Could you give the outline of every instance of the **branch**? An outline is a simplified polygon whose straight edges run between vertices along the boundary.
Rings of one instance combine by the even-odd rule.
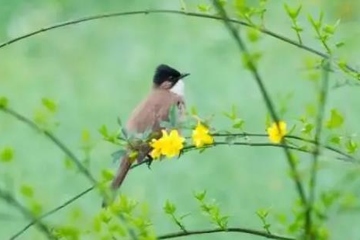
[[[251,229],[243,228],[229,228],[225,229],[217,228],[218,229],[200,230],[191,231],[183,232],[184,231],[179,232],[161,235],[156,238],[159,239],[168,239],[194,235],[207,234],[223,232],[227,232],[246,233],[252,235],[264,237],[269,239],[288,240],[295,240],[295,238],[287,237],[276,235],[270,234],[264,231],[255,230]]]
[[[355,158],[352,156],[336,148],[329,145],[323,144],[322,143],[315,140],[308,139],[293,135],[287,135],[283,137],[286,139],[291,139],[301,141],[306,143],[310,143],[314,145],[318,145],[323,148],[340,155],[344,157],[336,157],[336,159],[342,160],[358,164],[360,164],[360,160]],[[211,134],[212,136],[227,137],[268,137],[268,135],[267,134],[257,133],[250,133],[245,132],[241,133],[215,133]],[[292,149],[296,150],[313,154],[315,152],[313,151],[307,150],[297,147],[293,147]],[[278,144],[272,144],[272,146],[276,146]],[[287,145],[283,145],[281,146],[288,147],[288,145]]]
[[[96,179],[93,177],[89,171],[81,162],[69,148],[53,134],[50,132],[44,129],[42,129],[38,126],[31,120],[15,111],[9,108],[5,107],[0,107],[0,111],[1,110],[11,116],[24,123],[30,127],[31,128],[37,131],[42,133],[61,150],[74,162],[80,172],[88,178],[93,185],[96,185],[97,183]]]
[[[60,205],[52,209],[35,219],[34,219],[29,223],[13,235],[10,239],[13,240],[17,238],[23,234],[25,232],[32,226],[36,224],[43,219],[61,210],[74,202],[79,199],[83,196],[89,193],[95,189],[95,185],[88,188],[76,195],[66,201]],[[133,169],[149,161],[147,160],[140,163],[138,163],[132,166],[131,169]]]
[[[246,58],[248,65],[249,69],[253,75],[254,78],[257,83],[266,105],[274,122],[279,122],[279,117],[278,117],[273,104],[269,95],[258,72],[257,68],[252,60],[248,50],[246,46],[237,31],[228,19],[227,15],[223,7],[218,0],[213,0],[213,3],[217,9],[224,20],[223,21],[226,27],[237,44],[239,48],[240,52],[242,52]],[[301,201],[305,207],[307,201],[304,189],[300,180],[299,174],[297,171],[296,166],[292,158],[289,148],[283,148],[289,165],[291,169],[294,182]],[[284,144],[285,139],[281,139],[281,143]]]
[[[313,160],[311,168],[311,172],[309,186],[309,195],[308,204],[306,208],[305,221],[305,232],[306,236],[310,239],[315,239],[316,235],[312,235],[312,224],[311,213],[313,209],[315,194],[316,181],[318,165],[318,157],[320,153],[320,144],[316,144],[313,154]],[[320,91],[319,102],[317,117],[316,121],[315,138],[315,142],[319,143],[321,141],[322,125],[325,107],[328,93],[329,73],[328,68],[329,70],[329,64],[327,61],[323,67],[323,74],[321,87]]]
[[[2,199],[10,205],[11,205],[17,209],[22,213],[24,217],[33,221],[35,220],[35,218],[31,212],[19,202],[8,192],[2,189],[0,189],[0,198]],[[46,225],[40,221],[36,221],[36,223],[35,223],[38,228],[47,238],[48,239],[56,239]],[[14,239],[12,238],[10,238],[10,240]]]
[[[45,32],[68,26],[73,25],[84,22],[109,18],[132,15],[153,14],[170,14],[183,15],[193,17],[201,18],[224,21],[224,20],[247,27],[254,28],[267,35],[275,38],[304,50],[320,57],[324,59],[331,60],[329,55],[302,44],[298,42],[276,33],[262,27],[260,29],[259,27],[243,21],[235,19],[230,18],[226,18],[219,16],[207,14],[198,13],[181,11],[174,10],[154,9],[156,10],[143,10],[135,11],[117,12],[94,15],[80,18],[59,23],[42,28],[14,38],[4,42],[0,44],[0,48],[3,48],[19,41],[39,34]],[[349,71],[356,74],[360,74],[355,68],[347,64],[343,66]],[[333,59],[336,64],[340,63]]]

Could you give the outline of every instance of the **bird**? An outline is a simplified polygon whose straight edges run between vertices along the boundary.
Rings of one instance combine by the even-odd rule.
[[[186,113],[185,96],[185,85],[183,79],[191,74],[189,73],[182,73],[166,64],[161,64],[156,67],[152,80],[152,87],[147,95],[133,110],[125,126],[126,132],[140,134],[150,130],[153,136],[160,137],[162,128],[161,123],[169,120],[169,115],[170,109],[174,106],[177,111],[177,121],[181,122],[184,118]],[[120,164],[116,173],[111,183],[111,190],[115,191],[119,189],[125,179],[134,160],[130,159],[129,152],[120,158]],[[148,142],[134,147],[137,152],[136,158],[135,160],[140,163],[149,156],[152,149]],[[103,202],[103,207],[107,205]]]

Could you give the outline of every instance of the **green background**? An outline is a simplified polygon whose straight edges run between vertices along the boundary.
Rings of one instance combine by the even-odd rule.
[[[0,95],[8,97],[12,107],[30,118],[40,106],[42,97],[52,98],[60,105],[57,118],[61,125],[54,132],[61,139],[79,156],[83,157],[80,144],[82,130],[89,130],[95,146],[91,154],[91,171],[98,177],[102,169],[115,166],[111,161],[110,155],[116,148],[103,140],[97,130],[103,123],[113,129],[117,128],[116,118],[126,119],[133,108],[149,90],[154,69],[159,63],[166,63],[184,72],[190,72],[191,76],[186,81],[186,99],[189,106],[196,106],[201,116],[215,115],[212,125],[219,130],[231,127],[229,122],[221,113],[230,110],[233,104],[237,107],[239,116],[245,120],[246,130],[250,132],[264,132],[267,112],[257,86],[250,73],[243,67],[238,49],[221,22],[205,19],[165,14],[148,14],[99,20],[70,26],[41,34],[0,49]],[[122,188],[122,192],[140,202],[146,202],[155,230],[159,234],[177,231],[176,227],[161,210],[167,198],[177,205],[179,213],[192,213],[183,221],[189,229],[211,228],[208,220],[201,214],[192,192],[207,189],[209,199],[216,199],[224,213],[231,216],[229,225],[261,229],[262,225],[255,213],[258,208],[269,208],[271,213],[286,212],[291,216],[291,202],[296,196],[293,184],[287,175],[288,167],[281,149],[221,146],[201,153],[192,152],[178,159],[154,163],[151,171],[142,166],[130,173]],[[42,202],[44,211],[51,209],[89,186],[88,181],[73,170],[69,171],[65,167],[63,153],[41,135],[4,114],[0,114],[0,147],[10,145],[15,148],[15,161],[12,165],[1,164],[0,169],[2,181],[12,183],[12,191],[22,200],[18,192],[19,186],[25,183],[34,186],[36,199]],[[88,1],[0,0],[0,42],[52,24],[79,17],[108,12],[150,9],[180,9],[180,2],[167,0],[147,1]],[[308,80],[308,72],[304,68],[304,60],[315,56],[269,36],[265,36],[256,44],[248,43],[249,49],[264,52],[258,68],[275,103],[279,105],[289,92],[293,97],[286,102],[288,111],[282,116],[291,126],[305,111],[305,105],[316,99],[312,83]],[[325,12],[325,21],[332,24],[338,19],[342,21],[333,42],[342,41],[347,44],[336,55],[346,58],[356,66],[360,48],[358,42],[360,32],[358,27],[360,6],[356,1],[307,0],[303,1],[287,1],[291,7],[303,2],[300,24],[306,29],[303,33],[305,44],[323,51],[307,21],[307,13],[316,17],[322,8]],[[359,120],[358,107],[360,103],[358,86],[345,86],[330,90],[331,98],[326,110],[336,106],[345,117],[345,133],[356,133]],[[331,213],[327,226],[331,229],[332,239],[359,239],[358,212],[339,214]],[[77,224],[82,226],[90,222],[89,218],[99,210],[101,199],[96,193],[91,193],[67,208],[47,219],[49,222],[60,223],[66,220],[74,209],[81,209],[83,214]],[[268,29],[296,40],[289,20],[283,8],[284,1],[269,1],[265,24]],[[322,158],[322,162],[328,163],[319,176],[319,184],[323,190],[333,187],[340,175],[354,166]],[[28,222],[1,201],[0,209],[6,216],[0,220],[0,239],[5,239]],[[190,239],[258,239],[250,235],[228,234],[195,236]],[[37,239],[36,230],[32,229],[19,239]],[[346,78],[341,74],[331,74],[331,85]],[[189,11],[196,11],[196,4],[206,1],[187,1]],[[305,164],[311,163],[308,155],[299,155]],[[274,222],[273,228],[275,232],[282,227]]]

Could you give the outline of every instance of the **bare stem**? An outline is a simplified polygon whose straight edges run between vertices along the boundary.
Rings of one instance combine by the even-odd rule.
[[[94,15],[71,20],[56,24],[45,27],[9,40],[4,42],[0,44],[0,48],[3,48],[21,40],[31,37],[38,34],[59,28],[80,23],[85,22],[102,19],[124,16],[132,15],[153,14],[174,14],[202,18],[231,22],[237,24],[251,28],[255,28],[265,34],[297,47],[304,50],[328,60],[330,60],[330,56],[328,54],[321,52],[303,44],[271,31],[251,24],[237,19],[225,18],[221,16],[183,11],[173,10],[157,9],[152,10],[143,10],[135,11],[117,12]],[[353,73],[356,75],[360,74],[355,68],[347,64],[346,63],[345,67],[348,71]],[[336,60],[335,63],[339,63]]]
[[[218,229],[201,230],[189,231],[185,231],[187,232],[182,231],[174,233],[166,234],[158,236],[157,239],[169,239],[181,237],[191,236],[195,235],[208,234],[225,232],[226,233],[234,232],[235,233],[246,233],[252,235],[264,237],[269,239],[288,240],[295,240],[295,238],[288,237],[277,235],[271,234],[264,231],[257,230],[245,228],[229,228],[225,229],[217,228]]]
[[[312,232],[312,215],[311,215],[313,208],[315,196],[317,174],[318,164],[318,158],[320,154],[321,146],[320,142],[321,142],[322,125],[325,107],[328,93],[329,73],[328,68],[329,70],[329,64],[327,61],[323,68],[323,73],[322,82],[319,95],[319,103],[317,116],[316,120],[315,139],[316,144],[313,153],[313,159],[311,168],[311,172],[309,186],[309,195],[308,204],[306,208],[305,217],[305,232],[307,239],[314,239],[317,237]]]
[[[1,110],[11,116],[24,123],[30,127],[31,128],[37,131],[42,133],[61,150],[65,153],[70,160],[74,162],[80,172],[88,178],[92,184],[96,185],[97,183],[96,179],[95,179],[89,171],[81,162],[69,148],[59,139],[53,134],[50,132],[46,130],[41,128],[28,118],[24,116],[12,109],[5,107],[0,107],[0,111]]]
[[[227,15],[224,9],[218,0],[213,0],[213,3],[217,9],[224,20],[223,21],[226,27],[237,44],[240,50],[246,57],[249,70],[251,71],[256,82],[257,83],[266,105],[274,122],[279,122],[279,117],[278,117],[273,104],[269,95],[258,72],[257,68],[255,64],[251,58],[251,56],[244,43],[237,31],[228,19]],[[295,164],[292,158],[289,148],[283,148],[289,165],[291,169],[292,177],[295,183],[295,185],[301,201],[304,206],[306,206],[307,199],[306,198],[304,189],[302,184],[300,180],[300,177]],[[282,139],[282,144],[284,144],[284,139]]]

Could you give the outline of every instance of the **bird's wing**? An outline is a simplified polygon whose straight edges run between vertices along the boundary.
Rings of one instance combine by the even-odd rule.
[[[184,101],[182,97],[176,94],[170,92],[166,90],[153,90],[150,94],[134,111],[131,115],[127,124],[127,131],[141,133],[149,129],[154,131],[158,131],[161,129],[160,124],[163,121],[167,121],[169,117],[169,113],[170,107],[174,105],[178,107],[180,115],[184,115],[185,109],[185,105]]]

